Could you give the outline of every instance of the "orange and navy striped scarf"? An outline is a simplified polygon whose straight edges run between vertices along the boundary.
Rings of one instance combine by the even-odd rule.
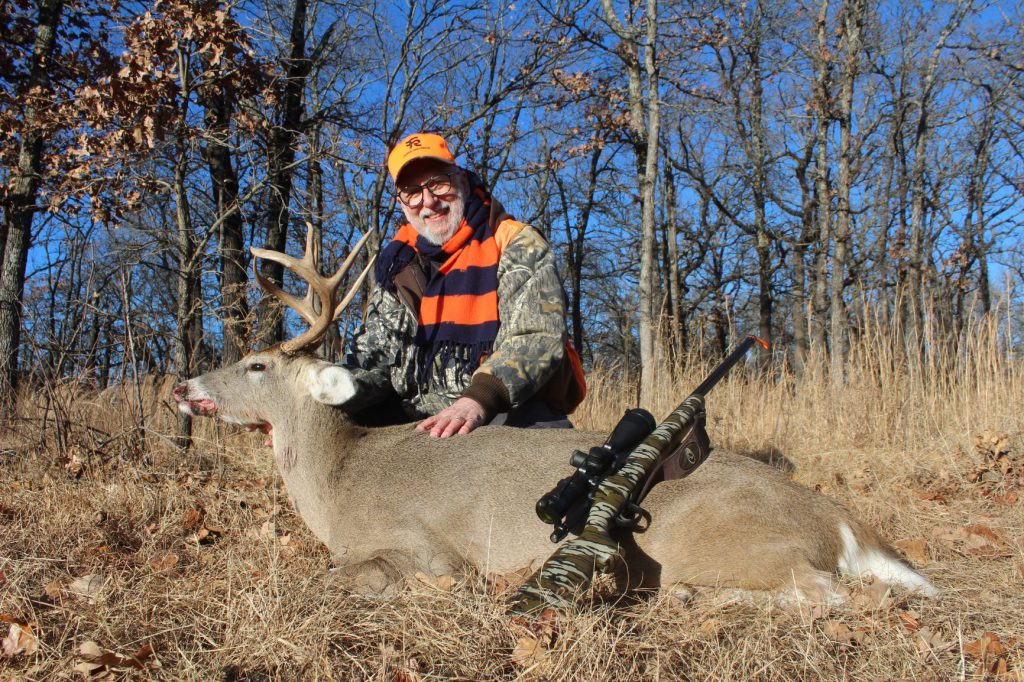
[[[465,202],[465,215],[458,229],[445,245],[438,246],[420,236],[411,224],[402,225],[394,238],[382,251],[375,268],[377,283],[391,291],[395,290],[394,277],[419,254],[433,262],[435,267],[429,268],[420,306],[416,339],[418,381],[426,384],[436,361],[442,370],[454,360],[462,373],[471,374],[492,351],[499,328],[497,289],[497,273],[500,254],[494,235],[497,224],[510,217],[490,195],[477,177],[470,172],[470,191]]]

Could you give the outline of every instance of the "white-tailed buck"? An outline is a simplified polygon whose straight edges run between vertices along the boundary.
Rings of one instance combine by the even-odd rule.
[[[308,282],[311,289],[303,302],[256,275],[263,287],[308,320],[312,328],[297,338],[181,384],[173,392],[181,411],[213,417],[270,435],[277,465],[300,516],[363,590],[381,591],[419,572],[436,577],[469,569],[500,574],[527,567],[538,568],[556,547],[548,541],[549,529],[534,513],[535,502],[569,471],[569,454],[603,443],[604,434],[569,430],[484,426],[464,436],[436,440],[410,426],[367,428],[355,424],[341,407],[356,391],[349,371],[310,354],[336,315],[352,297],[359,282],[337,303],[337,287],[354,260],[358,245],[332,279],[319,276],[309,240],[302,260],[255,248],[253,254],[285,264]],[[621,536],[624,559],[617,573],[623,588],[692,585],[783,591],[814,600],[836,600],[833,575],[869,576],[932,596],[938,593],[931,583],[902,560],[887,543],[840,504],[791,482],[784,472],[747,457],[716,449],[705,463],[687,478],[658,484],[643,502],[653,519],[646,532]],[[320,314],[312,307],[312,292],[321,298]]]

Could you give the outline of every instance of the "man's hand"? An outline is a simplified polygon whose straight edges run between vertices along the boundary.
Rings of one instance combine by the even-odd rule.
[[[437,414],[426,419],[415,427],[420,431],[429,431],[430,437],[439,438],[446,438],[456,434],[467,434],[476,428],[484,424],[485,414],[483,407],[472,398],[462,397]]]

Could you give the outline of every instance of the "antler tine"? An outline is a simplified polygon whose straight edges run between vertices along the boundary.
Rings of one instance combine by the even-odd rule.
[[[349,254],[334,275],[328,280],[332,286],[337,287],[340,282],[350,269],[356,258],[373,233],[368,230],[352,248]]]
[[[319,293],[326,309],[333,305],[333,296],[322,296],[327,283],[319,272],[316,265],[316,250],[312,226],[307,222],[307,230],[305,250],[302,259],[297,259],[285,253],[254,247],[249,250],[255,256],[276,262],[291,270],[307,282],[307,293],[302,300],[286,292],[258,272],[254,262],[254,272],[257,281],[262,288],[298,313],[310,325],[317,325],[319,316],[313,306],[313,292]]]
[[[333,316],[336,319],[349,304],[361,286],[367,275],[375,263],[377,256],[375,255],[369,259],[367,264],[354,283],[341,301],[336,305]]]
[[[301,260],[279,252],[254,247],[250,249],[254,256],[280,263],[304,279],[308,285],[306,296],[301,300],[285,291],[261,275],[254,264],[254,274],[259,285],[266,291],[297,312],[311,327],[296,338],[281,343],[282,350],[291,353],[316,344],[321,340],[334,319],[351,301],[372,265],[373,259],[341,302],[336,304],[338,291],[341,281],[352,265],[359,252],[368,240],[371,233],[366,233],[353,248],[337,272],[328,279],[320,274],[316,263],[318,247],[313,237],[315,231],[307,221],[306,249]],[[319,314],[313,307],[313,293],[320,297],[321,307]]]
[[[272,295],[283,303],[288,307],[294,310],[309,324],[315,324],[316,317],[311,308],[307,306],[305,301],[298,298],[284,291],[273,282],[265,277],[259,272],[255,262],[253,265],[253,274],[259,286],[266,292]],[[264,257],[256,251],[265,251],[254,247],[250,249],[254,256]]]

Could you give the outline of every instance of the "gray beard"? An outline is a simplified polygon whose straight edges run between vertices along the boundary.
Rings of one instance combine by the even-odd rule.
[[[406,217],[419,235],[436,246],[442,246],[456,233],[465,213],[465,195],[460,187],[457,197],[447,204],[449,209],[448,218],[448,230],[443,238],[439,237],[427,229],[425,222],[420,216],[411,217],[406,213]]]

